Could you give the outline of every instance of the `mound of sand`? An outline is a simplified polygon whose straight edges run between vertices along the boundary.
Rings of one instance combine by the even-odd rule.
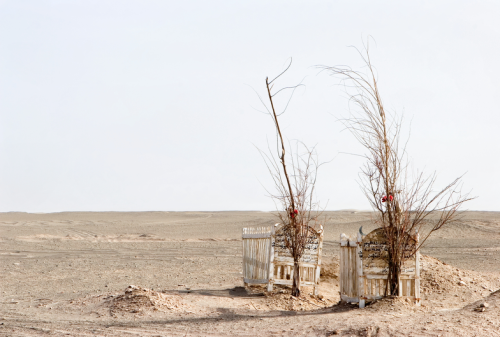
[[[499,312],[500,310],[500,290],[498,290],[490,295],[466,306],[461,310],[466,311],[470,311],[483,312],[488,311]]]
[[[489,295],[500,288],[500,280],[497,275],[487,273],[483,273],[460,269],[446,264],[433,257],[423,255],[421,259],[421,296],[424,301],[424,305],[431,307],[438,307],[459,308]]]
[[[493,292],[498,285],[498,279],[493,278],[489,275],[484,274],[472,271],[462,270],[446,264],[433,257],[423,255],[421,261],[421,291],[428,294],[437,293],[461,293],[466,289],[473,292],[482,292],[486,291]]]
[[[264,303],[268,310],[274,310],[305,311],[317,310],[329,307],[337,303],[322,295],[314,296],[312,287],[301,287],[301,297],[295,297],[291,296],[291,287],[285,287],[275,286],[275,289],[271,292],[265,292],[265,299]]]
[[[157,292],[156,291],[138,286],[131,285],[125,289],[124,294],[112,296],[104,301],[103,306],[109,308],[111,315],[118,313],[141,313],[145,311],[160,311],[164,312],[173,311],[184,311],[187,309],[187,305],[179,295],[169,295]]]

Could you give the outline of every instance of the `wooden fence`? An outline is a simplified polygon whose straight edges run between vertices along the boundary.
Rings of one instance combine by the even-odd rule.
[[[373,256],[373,249],[370,250],[370,245],[374,243],[368,238],[364,238],[359,232],[355,241],[342,233],[340,239],[339,288],[342,301],[358,303],[360,307],[365,307],[365,300],[373,300],[383,298],[387,282],[387,268],[385,260],[380,260],[373,263],[376,258],[367,258]],[[399,296],[411,299],[416,305],[420,305],[420,253],[418,250],[413,259],[409,260],[404,267],[400,277],[399,292]],[[379,231],[379,235],[381,229],[377,229],[368,235]],[[380,246],[380,242],[374,242],[376,246]],[[416,243],[418,243],[418,234],[416,238]]]
[[[274,284],[293,285],[294,261],[285,243],[285,235],[280,224],[269,227],[244,228],[242,237],[243,239],[243,280],[245,284],[267,284],[268,291],[272,290]],[[321,225],[319,230],[310,229],[309,240],[305,248],[304,253],[299,263],[299,273],[301,281],[301,286],[313,286],[315,295],[318,291],[317,289],[320,279],[321,257],[323,238],[323,228]]]
[[[274,256],[273,240],[274,232],[274,226],[269,227],[243,228],[242,240],[243,242],[243,279],[245,286],[248,284],[268,284],[268,291],[272,290],[272,284],[271,282],[274,269],[272,259]]]

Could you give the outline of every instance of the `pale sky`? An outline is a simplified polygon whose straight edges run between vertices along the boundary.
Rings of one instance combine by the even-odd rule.
[[[288,86],[303,81],[305,88],[297,91],[281,121],[286,140],[300,139],[311,146],[316,144],[320,160],[331,162],[321,168],[317,182],[318,198],[329,210],[370,208],[357,183],[363,158],[342,153],[365,154],[364,150],[337,120],[348,113],[348,102],[338,79],[318,73],[317,65],[348,65],[363,71],[361,59],[351,46],[360,47],[372,35],[371,58],[378,72],[380,89],[387,110],[404,114],[406,125],[412,124],[408,152],[414,168],[437,174],[440,186],[465,173],[463,189],[479,197],[465,205],[465,209],[500,211],[500,21],[500,1],[138,1],[0,0],[0,211],[52,212],[65,211],[168,211],[275,210],[264,188],[273,188],[264,163],[255,147],[266,149],[266,139],[275,140],[272,119],[258,111],[262,108],[256,92],[265,95],[265,78],[277,75],[292,56],[293,66],[277,85]]]

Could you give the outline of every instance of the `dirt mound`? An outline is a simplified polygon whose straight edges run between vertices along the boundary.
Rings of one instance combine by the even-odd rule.
[[[127,312],[132,313],[141,313],[147,311],[160,311],[164,312],[173,311],[184,311],[187,309],[187,305],[179,295],[169,295],[157,292],[153,290],[132,285],[131,285],[125,289],[124,294],[108,297],[103,304],[105,306],[109,308],[111,315],[118,313],[123,313]]]
[[[480,312],[489,311],[498,312],[500,309],[500,290],[499,290],[495,292],[494,292],[488,296],[475,302],[468,305],[463,308],[464,311],[473,311]]]
[[[500,288],[500,280],[497,275],[476,272],[467,270],[463,270],[446,264],[433,257],[423,255],[421,259],[421,296],[429,306],[440,307],[447,306],[456,308],[462,307],[468,303],[478,300],[489,295]]]
[[[282,289],[276,292],[266,293],[266,304],[269,309],[272,310],[308,311],[321,309],[329,307],[336,304],[320,295],[315,297],[312,293],[306,293],[303,287],[301,297],[295,297],[291,296],[291,289]]]
[[[423,255],[421,259],[421,288],[423,293],[431,294],[435,292],[439,293],[446,292],[462,292],[463,289],[468,289],[472,291],[481,291],[486,290],[490,292],[493,292],[498,283],[498,280],[492,279],[480,273],[466,270],[462,270],[446,264],[433,257]]]
[[[301,297],[295,297],[291,296],[291,286],[275,285],[273,291],[267,292],[265,286],[255,285],[248,287],[248,291],[253,294],[264,294],[264,300],[259,302],[261,304],[252,304],[254,309],[259,310],[298,311],[305,311],[316,310],[330,307],[337,303],[329,298],[320,294],[321,295],[313,295],[313,287],[301,287]]]
[[[413,311],[417,311],[426,310],[421,307],[418,307],[414,305],[413,301],[404,298],[396,297],[386,297],[368,304],[365,310],[373,311],[391,313]]]

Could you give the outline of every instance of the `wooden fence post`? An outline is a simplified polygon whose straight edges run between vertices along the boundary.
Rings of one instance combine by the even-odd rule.
[[[248,285],[245,281],[245,276],[247,272],[247,265],[245,260],[246,258],[245,251],[246,253],[245,241],[246,240],[242,239],[243,258],[243,279],[244,287],[247,287]],[[243,239],[246,233],[246,228],[243,228],[242,231],[242,237]]]
[[[363,274],[362,255],[362,234],[358,232],[357,236],[356,249],[356,263],[358,278],[358,295],[357,293],[359,300],[359,308],[364,308],[365,306],[365,301],[364,296],[365,298],[364,289],[364,278]]]
[[[339,273],[339,291],[341,298],[344,291],[344,259],[345,259],[344,255],[344,251],[342,247],[343,241],[343,236],[341,233],[340,238],[340,250]]]
[[[419,306],[421,305],[420,292],[420,250],[418,250],[415,255],[415,288],[414,292],[415,298],[415,303],[418,307]],[[417,231],[416,240],[416,244],[418,248],[419,238],[419,234]]]
[[[274,276],[274,256],[275,236],[275,229],[276,225],[272,226],[271,226],[269,254],[269,261],[268,259],[269,267],[269,272],[268,276],[269,278],[267,286],[267,291],[270,292],[273,290]]]
[[[318,253],[317,264],[314,277],[314,284],[313,293],[314,295],[318,295],[318,288],[320,280],[321,259],[322,253],[322,244],[324,231],[322,225],[320,225],[320,231],[321,231],[319,240],[321,244],[319,245],[318,249]]]

